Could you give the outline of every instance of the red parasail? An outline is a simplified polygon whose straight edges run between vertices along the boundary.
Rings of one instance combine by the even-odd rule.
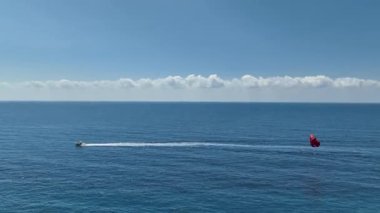
[[[319,147],[320,145],[320,143],[316,137],[312,134],[311,133],[309,139],[310,141],[310,145],[313,147]]]

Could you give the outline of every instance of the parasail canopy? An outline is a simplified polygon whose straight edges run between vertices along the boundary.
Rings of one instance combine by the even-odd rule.
[[[310,145],[313,147],[319,147],[320,146],[320,142],[318,140],[314,135],[315,134],[310,134],[309,141],[310,139]]]

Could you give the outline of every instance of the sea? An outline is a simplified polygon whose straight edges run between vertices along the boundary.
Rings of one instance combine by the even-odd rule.
[[[0,102],[0,212],[374,212],[380,212],[380,104],[256,103],[121,102]],[[313,132],[322,144],[318,149],[309,146],[309,136]],[[82,148],[74,145],[79,141],[86,143]]]

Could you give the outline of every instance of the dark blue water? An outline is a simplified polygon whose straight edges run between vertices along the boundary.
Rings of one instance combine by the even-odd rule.
[[[251,104],[209,103],[51,103],[1,102],[0,107],[0,210],[15,212],[159,212],[353,212],[380,212],[380,105],[350,104]],[[78,139],[90,143],[109,143],[113,142],[138,143],[169,143],[158,146],[96,147],[75,148],[74,144]],[[308,146],[308,136],[314,132],[321,142],[321,148],[315,149]]]

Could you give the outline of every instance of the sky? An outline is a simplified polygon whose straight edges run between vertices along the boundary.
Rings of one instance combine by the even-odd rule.
[[[287,0],[134,0],[0,0],[0,100],[148,100],[191,101],[284,101],[349,102],[380,102],[380,0]],[[129,81],[130,86],[121,85]],[[147,86],[140,82],[150,82]]]

